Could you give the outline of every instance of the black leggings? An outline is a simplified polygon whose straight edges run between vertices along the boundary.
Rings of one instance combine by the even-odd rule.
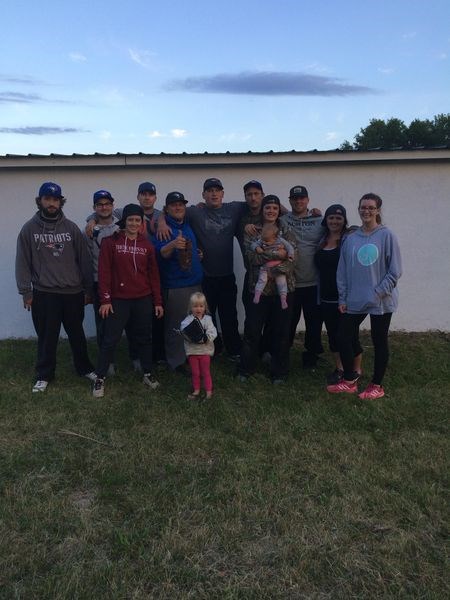
[[[371,336],[374,347],[374,370],[372,380],[374,384],[381,385],[387,366],[389,357],[388,334],[392,313],[387,313],[383,315],[370,315],[371,327]],[[361,324],[367,316],[367,313],[361,314],[352,314],[344,313],[340,321],[339,332],[338,336],[339,342],[339,349],[344,371],[344,380],[351,381],[354,377],[353,369],[354,347],[355,340],[359,340],[359,328]]]

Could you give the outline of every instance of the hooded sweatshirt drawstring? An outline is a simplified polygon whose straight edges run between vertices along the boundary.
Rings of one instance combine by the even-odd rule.
[[[135,238],[134,241],[134,249],[132,253],[133,257],[133,262],[135,270],[136,273],[137,271],[136,258],[136,254],[137,238]],[[125,252],[127,252],[127,237],[125,234]]]

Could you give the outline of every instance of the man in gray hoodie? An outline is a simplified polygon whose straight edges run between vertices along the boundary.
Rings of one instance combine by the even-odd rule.
[[[289,200],[293,211],[283,216],[279,219],[284,225],[291,229],[295,236],[298,252],[295,268],[296,285],[290,335],[290,343],[293,343],[297,327],[303,309],[305,325],[305,336],[303,358],[303,367],[308,368],[315,366],[319,355],[324,351],[321,341],[321,334],[322,324],[317,297],[317,272],[314,261],[314,256],[319,242],[325,230],[321,225],[322,215],[308,210],[309,198],[305,186],[297,185],[290,189]]]
[[[98,263],[101,243],[103,239],[110,236],[115,232],[119,230],[117,223],[119,219],[114,215],[114,199],[109,191],[105,190],[97,190],[93,196],[93,205],[96,222],[91,237],[85,234],[90,254],[92,258],[94,283],[93,284],[93,303],[97,337],[97,343],[100,349],[102,344],[104,333],[104,321],[99,314],[100,302],[98,294]],[[115,371],[113,366],[111,371]]]
[[[38,337],[38,346],[36,368],[36,382],[32,389],[33,392],[45,392],[49,382],[54,378],[56,365],[56,350],[62,323],[68,336],[77,373],[94,381],[93,366],[88,357],[86,340],[83,328],[84,304],[90,301],[92,294],[92,266],[86,241],[76,224],[66,218],[61,210],[65,200],[59,185],[52,182],[46,182],[40,187],[36,203],[39,211],[23,226],[18,237],[16,259],[16,280],[19,293],[23,298],[24,308],[31,312],[34,326]]]

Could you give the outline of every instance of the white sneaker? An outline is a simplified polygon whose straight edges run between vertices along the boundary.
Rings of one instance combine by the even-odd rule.
[[[158,388],[160,384],[151,373],[145,373],[143,377],[143,384],[147,386],[154,390]]]
[[[97,374],[94,372],[89,372],[84,375],[86,378],[93,382],[95,382],[97,378]]]
[[[101,378],[96,378],[95,382],[94,383],[93,390],[92,394],[94,398],[100,398],[104,396],[105,386],[105,380]]]
[[[45,392],[49,382],[44,380],[37,380],[32,389],[32,393]]]

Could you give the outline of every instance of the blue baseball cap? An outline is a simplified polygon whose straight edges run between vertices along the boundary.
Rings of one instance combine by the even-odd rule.
[[[150,192],[152,194],[156,194],[156,188],[154,184],[150,182],[144,182],[139,185],[138,190],[138,194],[146,192]]]
[[[64,198],[63,196],[61,188],[58,184],[51,182],[46,182],[41,185],[39,190],[38,197],[40,198],[44,196],[48,196],[60,199]]]
[[[93,198],[93,203],[95,204],[99,202],[100,200],[104,199],[109,200],[112,204],[114,201],[114,199],[109,191],[105,190],[99,190],[94,193]]]

